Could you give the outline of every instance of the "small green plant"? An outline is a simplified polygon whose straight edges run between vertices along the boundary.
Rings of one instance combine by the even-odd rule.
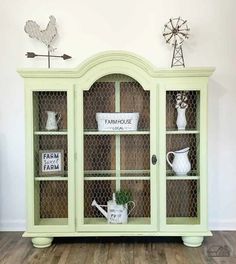
[[[122,190],[118,191],[115,193],[116,201],[117,204],[121,204],[123,205],[127,203],[132,200],[132,195],[130,191],[128,190]]]

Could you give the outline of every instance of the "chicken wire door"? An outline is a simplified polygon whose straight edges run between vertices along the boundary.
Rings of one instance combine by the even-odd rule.
[[[72,217],[73,213],[70,206],[72,201],[68,198],[72,195],[73,189],[71,188],[73,179],[73,160],[69,160],[68,156],[74,152],[72,143],[73,137],[73,90],[62,87],[56,87],[54,90],[51,85],[50,89],[45,89],[40,85],[35,84],[30,86],[26,93],[27,102],[26,106],[27,110],[27,126],[26,130],[27,136],[27,153],[28,157],[25,161],[32,160],[31,153],[33,153],[33,163],[27,165],[28,189],[28,205],[30,209],[29,219],[28,224],[31,231],[57,231],[61,230],[68,231],[72,230],[74,221]]]
[[[152,193],[156,186],[152,186],[156,180],[155,166],[151,164],[151,153],[156,154],[155,120],[151,125],[150,118],[156,119],[156,111],[151,111],[152,106],[156,105],[156,90],[149,91],[150,87],[143,88],[138,82],[128,76],[117,74],[112,74],[104,77],[95,82],[90,88],[77,93],[78,97],[82,98],[81,102],[83,106],[83,119],[76,121],[84,123],[78,126],[83,128],[83,134],[81,138],[83,146],[83,157],[80,156],[79,162],[83,168],[82,176],[79,182],[83,187],[77,185],[78,197],[84,203],[79,203],[78,222],[78,231],[84,230],[88,231],[123,231],[152,230],[157,229],[156,221],[152,207],[152,203],[157,201],[156,192]],[[100,205],[106,205],[109,200],[112,200],[112,194],[120,190],[131,191],[132,199],[135,203],[135,207],[129,215],[127,224],[108,224],[107,219],[98,208],[92,205],[93,199]],[[136,131],[121,130],[99,131],[96,119],[96,113],[116,113],[139,113],[138,127]],[[104,206],[103,209],[108,210]]]
[[[161,153],[162,159],[161,172],[161,195],[164,199],[161,208],[162,213],[161,218],[161,229],[170,231],[173,230],[194,230],[200,230],[207,229],[205,217],[206,211],[205,198],[206,178],[207,174],[206,167],[206,110],[206,89],[201,82],[188,83],[184,82],[180,84],[167,85],[166,90],[162,89],[161,96],[164,102],[161,107],[161,113],[163,117],[161,125]]]

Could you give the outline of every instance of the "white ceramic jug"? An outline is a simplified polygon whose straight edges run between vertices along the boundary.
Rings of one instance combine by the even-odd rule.
[[[172,152],[172,151],[167,153],[167,156],[166,156],[168,164],[171,166],[176,175],[180,176],[187,175],[187,174],[191,169],[191,165],[188,157],[189,147],[176,151]],[[172,164],[169,159],[169,155],[172,154],[174,155],[174,157]]]
[[[47,115],[48,115],[46,125],[46,130],[58,130],[58,124],[61,118],[61,115],[59,113],[52,111],[46,111]]]

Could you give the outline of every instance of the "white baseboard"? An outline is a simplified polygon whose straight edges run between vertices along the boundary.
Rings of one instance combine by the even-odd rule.
[[[24,220],[3,220],[5,221],[0,221],[0,231],[25,231],[26,229],[26,221]]]
[[[6,221],[6,220],[0,222],[0,231],[25,231],[26,227],[26,221],[24,220],[12,220]],[[236,230],[236,219],[234,220],[224,220],[210,221],[209,224],[209,229],[214,231],[215,230],[225,230],[223,231],[232,230]]]

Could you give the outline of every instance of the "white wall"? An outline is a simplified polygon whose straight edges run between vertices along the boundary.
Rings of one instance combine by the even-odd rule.
[[[236,157],[236,138],[234,134],[236,130],[236,108],[234,104],[236,97],[236,49],[235,16],[236,0],[149,0],[145,1],[137,0],[62,0],[39,1],[33,0],[0,0],[0,7],[0,95],[0,230],[23,230],[25,225],[25,218],[24,141],[24,108],[23,81],[16,72],[16,68],[29,67],[46,67],[46,59],[27,59],[24,55],[26,51],[33,51],[39,53],[46,53],[46,48],[35,39],[30,39],[25,33],[23,29],[26,20],[31,19],[37,21],[41,26],[46,26],[49,15],[53,14],[57,19],[59,35],[55,44],[58,54],[66,53],[73,56],[73,60],[65,61],[58,59],[52,61],[52,67],[74,67],[90,56],[101,51],[115,49],[132,51],[145,57],[158,67],[169,67],[171,59],[171,48],[166,45],[162,36],[163,25],[171,17],[181,16],[189,21],[189,25],[191,29],[191,37],[184,45],[185,62],[187,66],[216,66],[216,71],[210,80],[209,91],[209,220],[211,229],[236,229],[236,168],[234,164]]]

